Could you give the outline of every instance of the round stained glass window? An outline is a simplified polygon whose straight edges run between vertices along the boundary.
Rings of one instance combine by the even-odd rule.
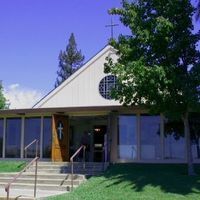
[[[112,99],[111,94],[111,90],[114,88],[116,88],[116,80],[117,80],[116,76],[112,75],[109,75],[105,77],[100,81],[99,86],[99,92],[103,98],[104,97],[106,99]]]

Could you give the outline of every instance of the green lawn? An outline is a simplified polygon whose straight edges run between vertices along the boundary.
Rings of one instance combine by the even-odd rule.
[[[17,172],[23,169],[25,165],[25,162],[19,161],[0,161],[0,173],[3,172]]]
[[[79,188],[75,189],[72,193],[60,196],[48,198],[51,200],[116,200],[130,200],[134,199],[139,200],[195,200],[200,199],[200,177],[199,175],[191,177],[187,176],[187,170],[186,165],[152,164],[117,164],[109,168],[104,175],[90,178],[86,183],[82,184]],[[197,174],[200,174],[200,165],[195,166]]]

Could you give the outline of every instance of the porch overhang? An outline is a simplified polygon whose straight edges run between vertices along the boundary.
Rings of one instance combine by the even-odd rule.
[[[127,107],[123,106],[95,106],[93,107],[69,107],[49,108],[40,108],[20,109],[12,109],[0,110],[0,117],[7,116],[13,116],[34,115],[42,115],[63,114],[70,115],[89,114],[98,113],[96,114],[115,112],[125,112],[127,113],[132,112],[136,112],[144,110],[136,106],[131,106]]]

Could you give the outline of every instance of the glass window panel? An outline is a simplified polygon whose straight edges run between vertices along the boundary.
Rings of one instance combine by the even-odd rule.
[[[20,151],[21,133],[21,118],[9,118],[11,119],[7,119],[6,124],[6,147],[5,156],[8,158],[19,158],[20,156]]]
[[[161,157],[160,135],[160,116],[153,116],[143,115],[140,117],[141,135],[141,158],[144,159],[160,159]]]
[[[38,118],[25,118],[25,122],[24,139],[24,146],[26,146],[32,142],[33,140],[37,139],[39,141],[38,145],[40,142],[40,138],[41,124],[41,118],[37,117]],[[27,157],[30,158],[35,157],[36,145],[37,144],[32,144],[27,150]],[[38,155],[39,153],[39,144],[38,146]]]
[[[104,97],[106,99],[112,99],[111,94],[112,89],[118,87],[116,86],[117,78],[117,77],[113,75],[109,75],[105,77],[100,81],[99,87],[99,91],[102,97]]]
[[[122,159],[129,159],[133,160],[136,159],[137,155],[137,143],[136,124],[136,116],[131,115],[129,116],[121,115],[123,116],[119,116],[119,127],[118,144],[119,158]]]
[[[43,121],[43,158],[51,158],[51,154],[52,140],[52,121],[51,117],[45,117]]]
[[[199,139],[197,140],[193,140],[192,143],[192,154],[194,159],[200,159],[200,147],[199,143],[200,143]]]
[[[3,145],[3,136],[4,124],[4,120],[2,119],[0,119],[0,157],[2,157]]]
[[[184,127],[182,122],[166,121],[164,127],[164,158],[167,159],[184,159],[185,157],[185,142],[184,131]]]

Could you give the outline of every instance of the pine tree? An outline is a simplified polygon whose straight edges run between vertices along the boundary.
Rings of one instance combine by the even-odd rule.
[[[74,35],[75,34],[71,33],[68,43],[67,47],[66,45],[66,50],[64,51],[61,50],[58,59],[59,57],[59,66],[58,64],[59,70],[58,68],[57,74],[58,76],[56,80],[55,87],[59,86],[60,84],[70,76],[77,70],[81,67],[83,63],[84,57],[81,52],[81,50],[77,50],[77,46]]]
[[[1,81],[0,82],[0,109],[4,109],[6,106],[6,100],[3,94],[3,87]]]

